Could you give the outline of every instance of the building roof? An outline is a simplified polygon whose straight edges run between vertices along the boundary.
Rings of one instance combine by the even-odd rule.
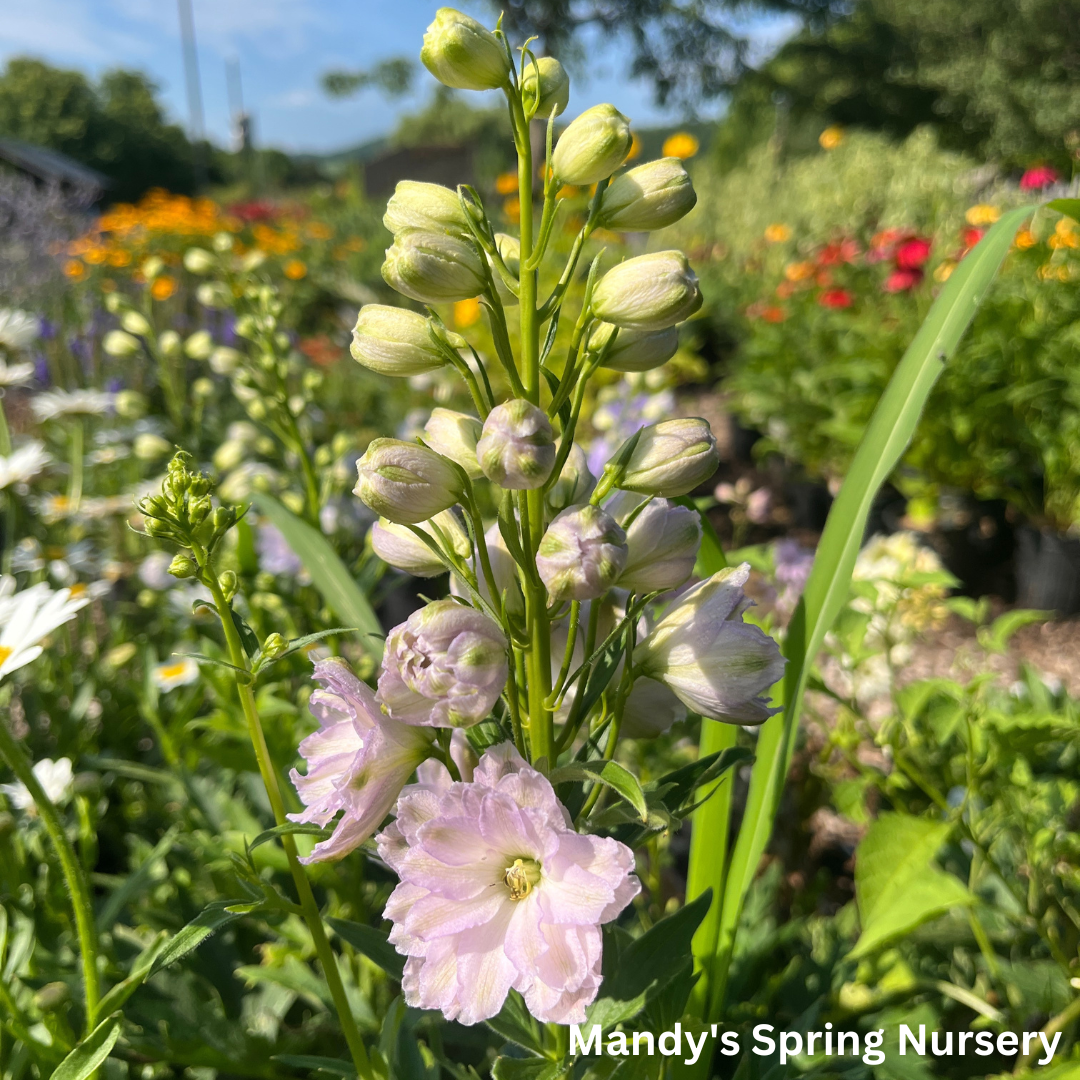
[[[110,185],[106,176],[55,150],[33,145],[10,137],[0,137],[0,160],[43,181],[67,184],[82,188],[92,188],[99,193]]]

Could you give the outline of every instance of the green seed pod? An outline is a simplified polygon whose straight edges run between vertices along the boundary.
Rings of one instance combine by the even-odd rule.
[[[558,60],[552,57],[539,57],[534,64],[527,62],[522,83],[522,96],[525,109],[527,115],[535,115],[538,119],[547,120],[555,109],[555,115],[561,114],[568,104],[570,85],[568,74]],[[539,95],[537,101],[537,68],[539,72]]]
[[[480,91],[505,87],[508,83],[510,71],[510,60],[506,50],[497,37],[475,20],[453,8],[440,8],[425,34],[420,58],[431,73],[444,85],[454,88]]]
[[[646,163],[628,171],[613,181],[603,193],[598,220],[600,225],[609,229],[629,231],[649,231],[664,228],[679,220],[693,208],[697,199],[691,180],[680,159],[669,157]]]
[[[628,119],[610,104],[600,104],[585,111],[572,121],[560,137],[552,155],[552,167],[555,177],[562,183],[583,186],[596,183],[610,176],[624,161],[631,148],[632,140]]]

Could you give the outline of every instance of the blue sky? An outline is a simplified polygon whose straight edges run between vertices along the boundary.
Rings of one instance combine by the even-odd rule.
[[[390,131],[399,112],[415,110],[430,92],[433,82],[424,71],[411,97],[391,102],[372,90],[340,103],[328,99],[319,88],[319,75],[331,68],[363,68],[388,56],[417,56],[424,30],[440,3],[412,0],[193,0],[206,128],[211,137],[225,144],[229,135],[226,63],[235,58],[240,66],[245,104],[255,117],[257,142],[295,151],[328,151],[348,147]],[[113,65],[144,69],[159,85],[172,118],[188,123],[176,0],[5,0],[0,18],[0,63],[15,55],[30,55],[95,74]],[[647,84],[630,82],[617,46],[588,41],[588,77],[575,79],[569,114],[608,99],[641,126],[678,119],[655,108]],[[752,35],[762,50],[791,33],[791,21],[775,20],[751,23]],[[476,0],[463,0],[460,7],[487,21],[490,9]]]

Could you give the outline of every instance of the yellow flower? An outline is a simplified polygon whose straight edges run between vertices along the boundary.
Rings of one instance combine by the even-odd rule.
[[[482,311],[481,304],[476,297],[455,302],[453,306],[453,317],[455,326],[459,329],[465,329],[477,323],[481,317]]]
[[[119,248],[110,252],[107,260],[109,265],[115,267],[123,267],[129,265],[132,260],[131,253],[125,249]]]
[[[105,262],[107,255],[106,249],[100,246],[95,245],[87,249],[83,256],[86,263],[93,265],[99,265]]]
[[[333,231],[331,227],[322,222],[315,221],[310,223],[307,228],[308,237],[318,240],[325,240],[330,239],[333,235]]]
[[[957,264],[950,260],[945,260],[934,270],[933,275],[935,281],[944,282],[950,277]]]
[[[677,132],[667,138],[662,147],[662,157],[674,157],[682,159],[688,159],[696,155],[700,147],[699,140],[693,135],[687,132]]]
[[[999,208],[989,204],[978,204],[969,208],[965,215],[966,222],[973,226],[984,226],[994,224],[1000,217],[1002,212]]]
[[[797,282],[807,280],[813,276],[816,268],[813,262],[809,261],[803,261],[789,264],[784,268],[784,275],[787,280],[793,282]]]
[[[845,136],[844,130],[840,126],[835,125],[825,128],[819,137],[819,144],[825,151],[830,151],[840,146],[844,140]]]
[[[1080,248],[1080,235],[1074,222],[1069,217],[1063,217],[1056,223],[1054,234],[1048,239],[1048,244],[1052,249],[1063,248]]]
[[[627,161],[633,160],[640,155],[642,148],[641,140],[636,133],[632,133],[632,139],[631,146],[626,158]]]
[[[307,275],[307,267],[305,263],[299,259],[290,259],[284,264],[283,271],[286,277],[292,280],[299,280],[303,278]]]
[[[151,295],[155,300],[162,301],[166,300],[174,294],[176,290],[177,284],[175,279],[168,275],[160,275],[154,279],[150,289]]]
[[[509,195],[517,191],[518,187],[518,177],[516,173],[510,172],[505,172],[498,175],[495,182],[495,189],[498,194],[503,195]]]
[[[766,241],[770,243],[780,243],[785,242],[791,238],[792,234],[791,228],[785,224],[781,223],[772,223],[766,227],[764,234]]]
[[[1015,239],[1015,246],[1021,250],[1026,250],[1036,245],[1037,239],[1029,228],[1024,228],[1017,233]]]

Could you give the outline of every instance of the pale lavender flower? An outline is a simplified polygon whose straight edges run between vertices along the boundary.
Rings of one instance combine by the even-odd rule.
[[[658,498],[643,509],[626,530],[628,557],[619,581],[620,586],[634,592],[645,593],[676,588],[689,578],[693,570],[702,536],[700,518],[697,512]]]
[[[277,527],[270,523],[264,522],[258,526],[256,544],[259,557],[259,567],[268,574],[298,577],[304,570],[303,562],[294,552],[285,537]]]
[[[547,529],[538,547],[535,561],[538,574],[546,587],[549,599],[553,603],[569,600],[586,600],[600,597],[616,582],[627,560],[626,533],[607,512],[590,504],[567,508],[556,516]]]
[[[503,488],[515,490],[535,489],[543,486],[552,472],[556,458],[553,430],[546,414],[536,406],[523,399],[515,399],[494,407],[484,422],[481,436],[476,445],[477,460],[484,475]]]
[[[640,890],[631,850],[612,838],[578,834],[548,780],[520,757],[509,742],[488,749],[474,772],[472,782],[452,783],[429,765],[423,783],[406,788],[398,801],[395,821],[377,837],[380,855],[401,877],[383,912],[394,924],[389,940],[407,957],[402,988],[409,1006],[440,1010],[448,1018],[470,1026],[498,1014],[511,988],[521,992],[531,1013],[545,1023],[582,1023],[601,983],[602,924],[614,920]]]
[[[371,837],[387,815],[404,784],[429,754],[435,734],[399,723],[383,714],[371,690],[353,674],[344,661],[337,657],[316,661],[313,678],[322,685],[311,696],[309,708],[321,727],[300,744],[299,751],[308,763],[306,776],[292,770],[289,776],[306,808],[302,813],[288,815],[290,820],[325,825],[340,811],[344,811],[331,837],[315,845],[305,863],[340,859]]]
[[[771,708],[761,695],[783,675],[785,662],[775,641],[756,626],[743,622],[742,615],[753,602],[742,593],[751,568],[746,564],[722,570],[681,597],[634,652],[634,664],[638,673],[666,684],[689,709],[711,719],[735,723],[759,724],[779,710]]]
[[[785,615],[790,615],[794,610],[803,592],[813,566],[814,552],[791,539],[785,539],[777,542],[774,548],[774,574],[776,583],[782,587],[777,606]]]
[[[407,724],[446,727],[467,727],[484,719],[500,696],[507,679],[506,639],[500,627],[487,616],[450,598],[431,603],[413,613],[406,622],[395,627],[388,636],[378,686],[378,698],[392,718]]]

